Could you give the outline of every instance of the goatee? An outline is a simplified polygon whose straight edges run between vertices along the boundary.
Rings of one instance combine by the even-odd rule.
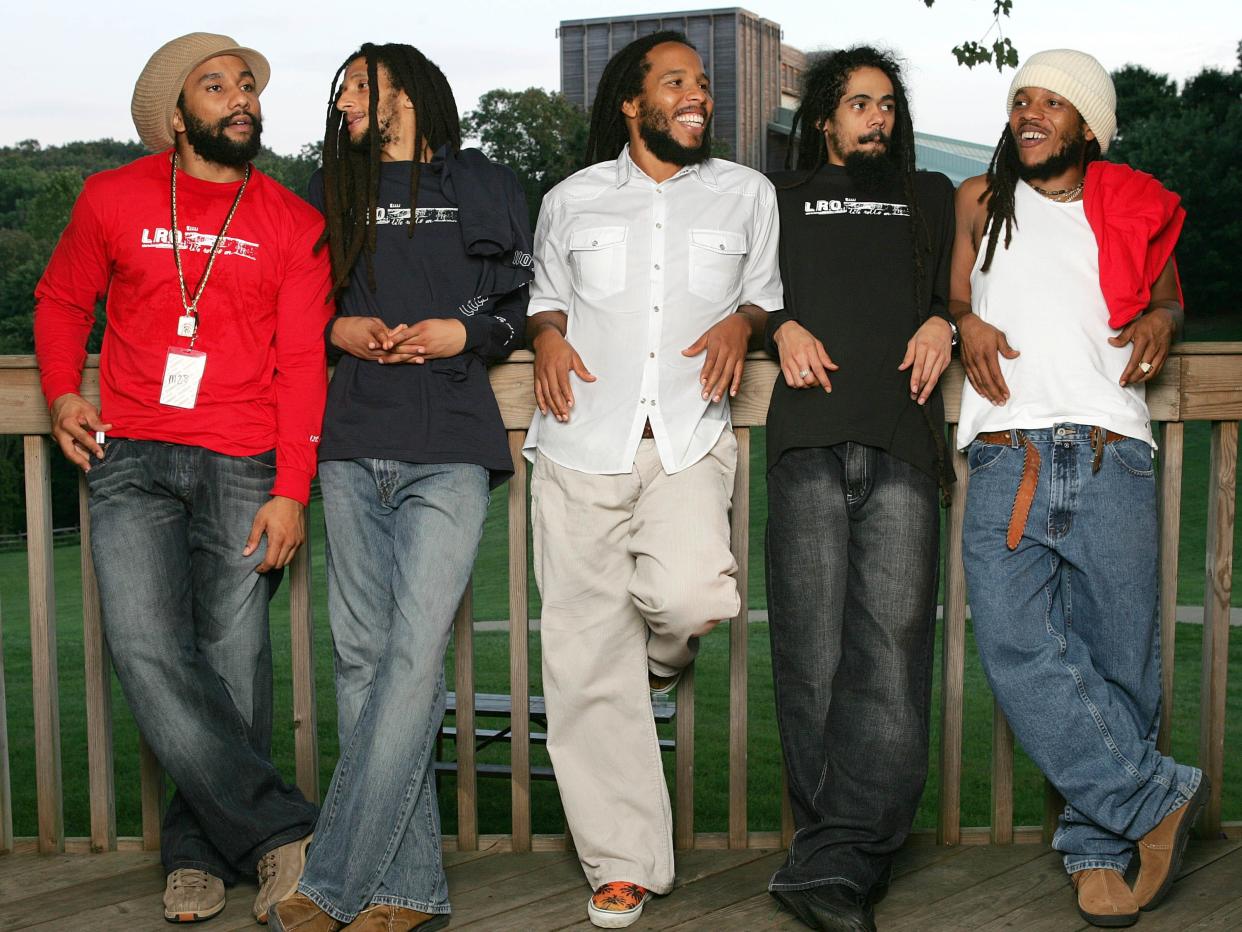
[[[639,103],[639,129],[640,137],[650,152],[660,161],[684,167],[701,163],[711,156],[710,117],[705,121],[701,143],[694,147],[683,146],[672,137],[668,118],[664,113],[649,106],[644,102]]]
[[[234,168],[242,168],[256,157],[260,150],[262,125],[258,114],[245,114],[252,121],[252,131],[247,139],[235,142],[225,134],[225,130],[241,114],[235,113],[213,124],[200,120],[188,111],[183,113],[187,140],[197,155],[207,161],[219,165]]]
[[[1057,177],[1072,169],[1082,167],[1087,143],[1084,131],[1081,126],[1075,136],[1066,138],[1060,150],[1041,162],[1034,165],[1026,165],[1019,159],[1017,169],[1020,178],[1028,182],[1046,180]]]

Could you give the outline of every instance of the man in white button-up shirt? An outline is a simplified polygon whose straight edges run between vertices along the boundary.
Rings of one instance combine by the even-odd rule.
[[[544,200],[535,240],[536,273],[530,304],[538,407],[525,446],[533,461],[532,493],[536,573],[543,598],[542,639],[549,749],[573,839],[594,894],[587,910],[593,923],[615,929],[635,921],[648,895],[669,893],[674,878],[670,807],[647,690],[669,688],[694,655],[698,637],[739,610],[728,524],[737,449],[729,423],[728,396],[736,393],[748,342],[783,301],[777,258],[778,222],[773,187],[761,174],[709,156],[712,97],[701,59],[681,34],[664,32],[633,42],[609,61],[595,99],[586,168],[553,189]]]

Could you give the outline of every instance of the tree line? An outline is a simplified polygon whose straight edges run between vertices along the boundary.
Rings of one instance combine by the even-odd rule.
[[[1189,316],[1242,315],[1242,278],[1230,268],[1242,249],[1242,63],[1242,46],[1239,42],[1239,62],[1231,73],[1209,67],[1180,86],[1167,76],[1133,64],[1114,72],[1121,133],[1108,155],[1152,174],[1181,195],[1189,217],[1177,252]],[[87,175],[127,163],[145,154],[138,143],[107,139],[44,147],[32,139],[0,149],[0,355],[33,353],[33,292]],[[487,92],[462,119],[463,138],[477,139],[485,154],[512,167],[523,185],[533,225],[544,193],[581,166],[588,128],[588,115],[561,95],[531,87],[522,91],[498,89]],[[0,436],[0,536],[24,530],[21,438]],[[301,195],[319,162],[321,142],[305,144],[297,155],[280,155],[265,149],[255,161],[259,168]],[[77,524],[76,474],[57,457],[53,471],[54,522],[59,526]],[[98,352],[105,316],[101,305],[87,349]]]

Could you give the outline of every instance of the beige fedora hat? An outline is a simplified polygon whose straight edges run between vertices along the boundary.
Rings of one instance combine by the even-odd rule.
[[[202,62],[221,55],[235,55],[245,62],[255,77],[256,94],[263,91],[270,78],[270,64],[264,56],[253,49],[241,47],[229,36],[200,32],[195,32],[171,40],[153,54],[138,77],[131,102],[131,114],[142,143],[151,151],[159,151],[172,146],[175,140],[172,117],[185,82],[192,71]]]

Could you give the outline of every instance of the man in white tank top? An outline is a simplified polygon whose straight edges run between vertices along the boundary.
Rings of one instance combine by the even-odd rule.
[[[969,383],[963,390],[958,440],[969,452],[970,474],[963,545],[974,631],[987,678],[1021,744],[1067,801],[1052,846],[1063,853],[1082,917],[1096,926],[1126,926],[1160,902],[1176,876],[1191,827],[1211,791],[1203,773],[1161,754],[1156,747],[1161,692],[1157,626],[1157,529],[1151,429],[1143,387],[1162,367],[1182,316],[1172,249],[1184,215],[1175,197],[1143,174],[1099,160],[1115,132],[1115,94],[1110,77],[1094,58],[1078,51],[1055,50],[1033,55],[1016,75],[1008,95],[1009,119],[987,175],[969,179],[958,189],[950,307],[960,331]],[[1141,865],[1132,889],[1122,878],[1137,845]],[[1145,260],[1122,267],[1113,257],[1127,250]]]

